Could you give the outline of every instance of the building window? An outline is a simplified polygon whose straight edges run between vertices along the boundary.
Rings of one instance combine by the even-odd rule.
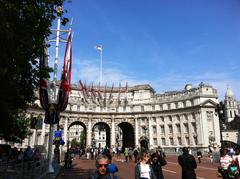
[[[165,138],[160,139],[162,140],[162,145],[166,145],[166,141]]]
[[[164,123],[164,117],[160,117],[162,123],[163,121]]]
[[[194,121],[192,124],[193,132],[196,133],[196,123]]]
[[[153,144],[156,145],[157,145],[157,138],[153,138]]]
[[[159,106],[160,110],[163,110],[163,105],[161,105]]]
[[[176,118],[178,123],[179,121],[180,123],[180,116],[177,115]]]
[[[153,128],[153,133],[156,134],[157,132],[156,126],[151,127]]]
[[[169,104],[167,104],[168,111],[169,110],[171,109],[171,105]]]
[[[156,123],[156,117],[154,117],[152,118],[154,123]]]
[[[184,138],[186,139],[186,144],[189,145],[190,145],[190,142],[189,137]]]
[[[181,131],[180,124],[176,124],[177,133],[181,133]]]
[[[195,145],[199,144],[198,143],[197,137],[195,135],[194,140]]]
[[[174,145],[173,138],[171,137],[169,138],[170,144],[170,145]]]
[[[165,132],[164,125],[161,125],[160,128],[162,134],[166,133]]]
[[[177,102],[176,104],[175,102],[175,108],[177,109],[179,107]]]
[[[184,123],[185,133],[189,133],[189,131],[188,124],[186,123]]]
[[[173,129],[172,125],[168,125],[169,129],[169,133],[173,134],[171,133],[173,133]]]
[[[172,122],[172,118],[173,117],[169,116],[169,122]]]
[[[178,144],[181,145],[182,145],[181,137],[178,137],[177,140],[178,140]]]

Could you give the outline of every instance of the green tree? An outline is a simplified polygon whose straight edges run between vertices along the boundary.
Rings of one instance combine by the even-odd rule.
[[[1,137],[9,141],[18,141],[17,138],[24,138],[27,134],[25,127],[29,122],[26,117],[22,116],[29,105],[31,105],[35,99],[34,90],[38,89],[39,77],[49,77],[49,68],[39,70],[39,59],[43,58],[46,47],[47,46],[45,42],[46,38],[50,35],[50,28],[54,19],[55,19],[57,14],[56,7],[59,1],[53,0],[0,0],[0,14],[1,18],[0,25],[0,47],[1,51],[0,70],[0,81],[1,85],[0,90],[0,113],[1,117],[0,136]],[[62,22],[66,24],[66,18],[62,18]]]
[[[71,147],[76,147],[80,146],[80,145],[79,141],[78,143],[75,137],[74,139],[72,139],[71,143]]]
[[[81,146],[85,146],[85,139],[86,141],[85,137],[86,138],[84,129],[82,132],[81,130],[80,139],[80,144]]]

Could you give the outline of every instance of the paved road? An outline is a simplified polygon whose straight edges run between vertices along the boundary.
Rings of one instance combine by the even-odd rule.
[[[95,170],[95,160],[90,160],[74,158],[73,166],[71,169],[67,169],[63,168],[60,173],[57,179],[87,179],[89,174],[90,173]],[[198,179],[218,179],[217,175],[216,177],[216,172],[218,164],[211,164],[207,159],[203,159],[202,163],[198,164],[198,166],[196,170],[197,176]],[[163,171],[165,178],[166,179],[181,179],[181,169],[177,163],[177,156],[167,156],[167,160],[168,164],[167,165],[163,167]],[[131,162],[128,163],[122,162],[122,157],[117,157],[119,158],[114,157],[113,160],[114,163],[118,165],[119,171],[117,174],[119,178],[120,179],[134,179],[134,171],[135,163]]]

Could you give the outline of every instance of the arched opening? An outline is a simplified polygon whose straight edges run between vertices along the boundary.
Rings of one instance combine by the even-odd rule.
[[[85,124],[79,121],[74,121],[76,122],[71,123],[68,128],[67,139],[67,148],[71,147],[72,148],[80,148],[84,149],[86,146],[86,128]]]
[[[103,122],[98,122],[100,123],[97,123],[93,126],[92,131],[92,139],[91,143],[92,147],[102,148],[103,146],[103,148],[107,146],[109,149],[110,147],[110,128],[107,124]]]
[[[140,137],[139,142],[140,140],[140,149],[143,153],[144,152],[148,151],[148,140],[145,136],[141,136],[143,137]]]
[[[125,148],[128,147],[134,148],[135,147],[134,144],[134,129],[132,125],[126,122],[123,122],[118,125],[120,128],[121,129],[120,132],[122,131],[122,150],[124,151]]]

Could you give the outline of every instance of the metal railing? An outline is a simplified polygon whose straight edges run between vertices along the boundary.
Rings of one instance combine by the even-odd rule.
[[[3,179],[40,179],[46,175],[48,170],[48,160],[46,159],[41,159],[43,160],[35,161],[30,161],[14,162],[0,162],[0,178]]]

